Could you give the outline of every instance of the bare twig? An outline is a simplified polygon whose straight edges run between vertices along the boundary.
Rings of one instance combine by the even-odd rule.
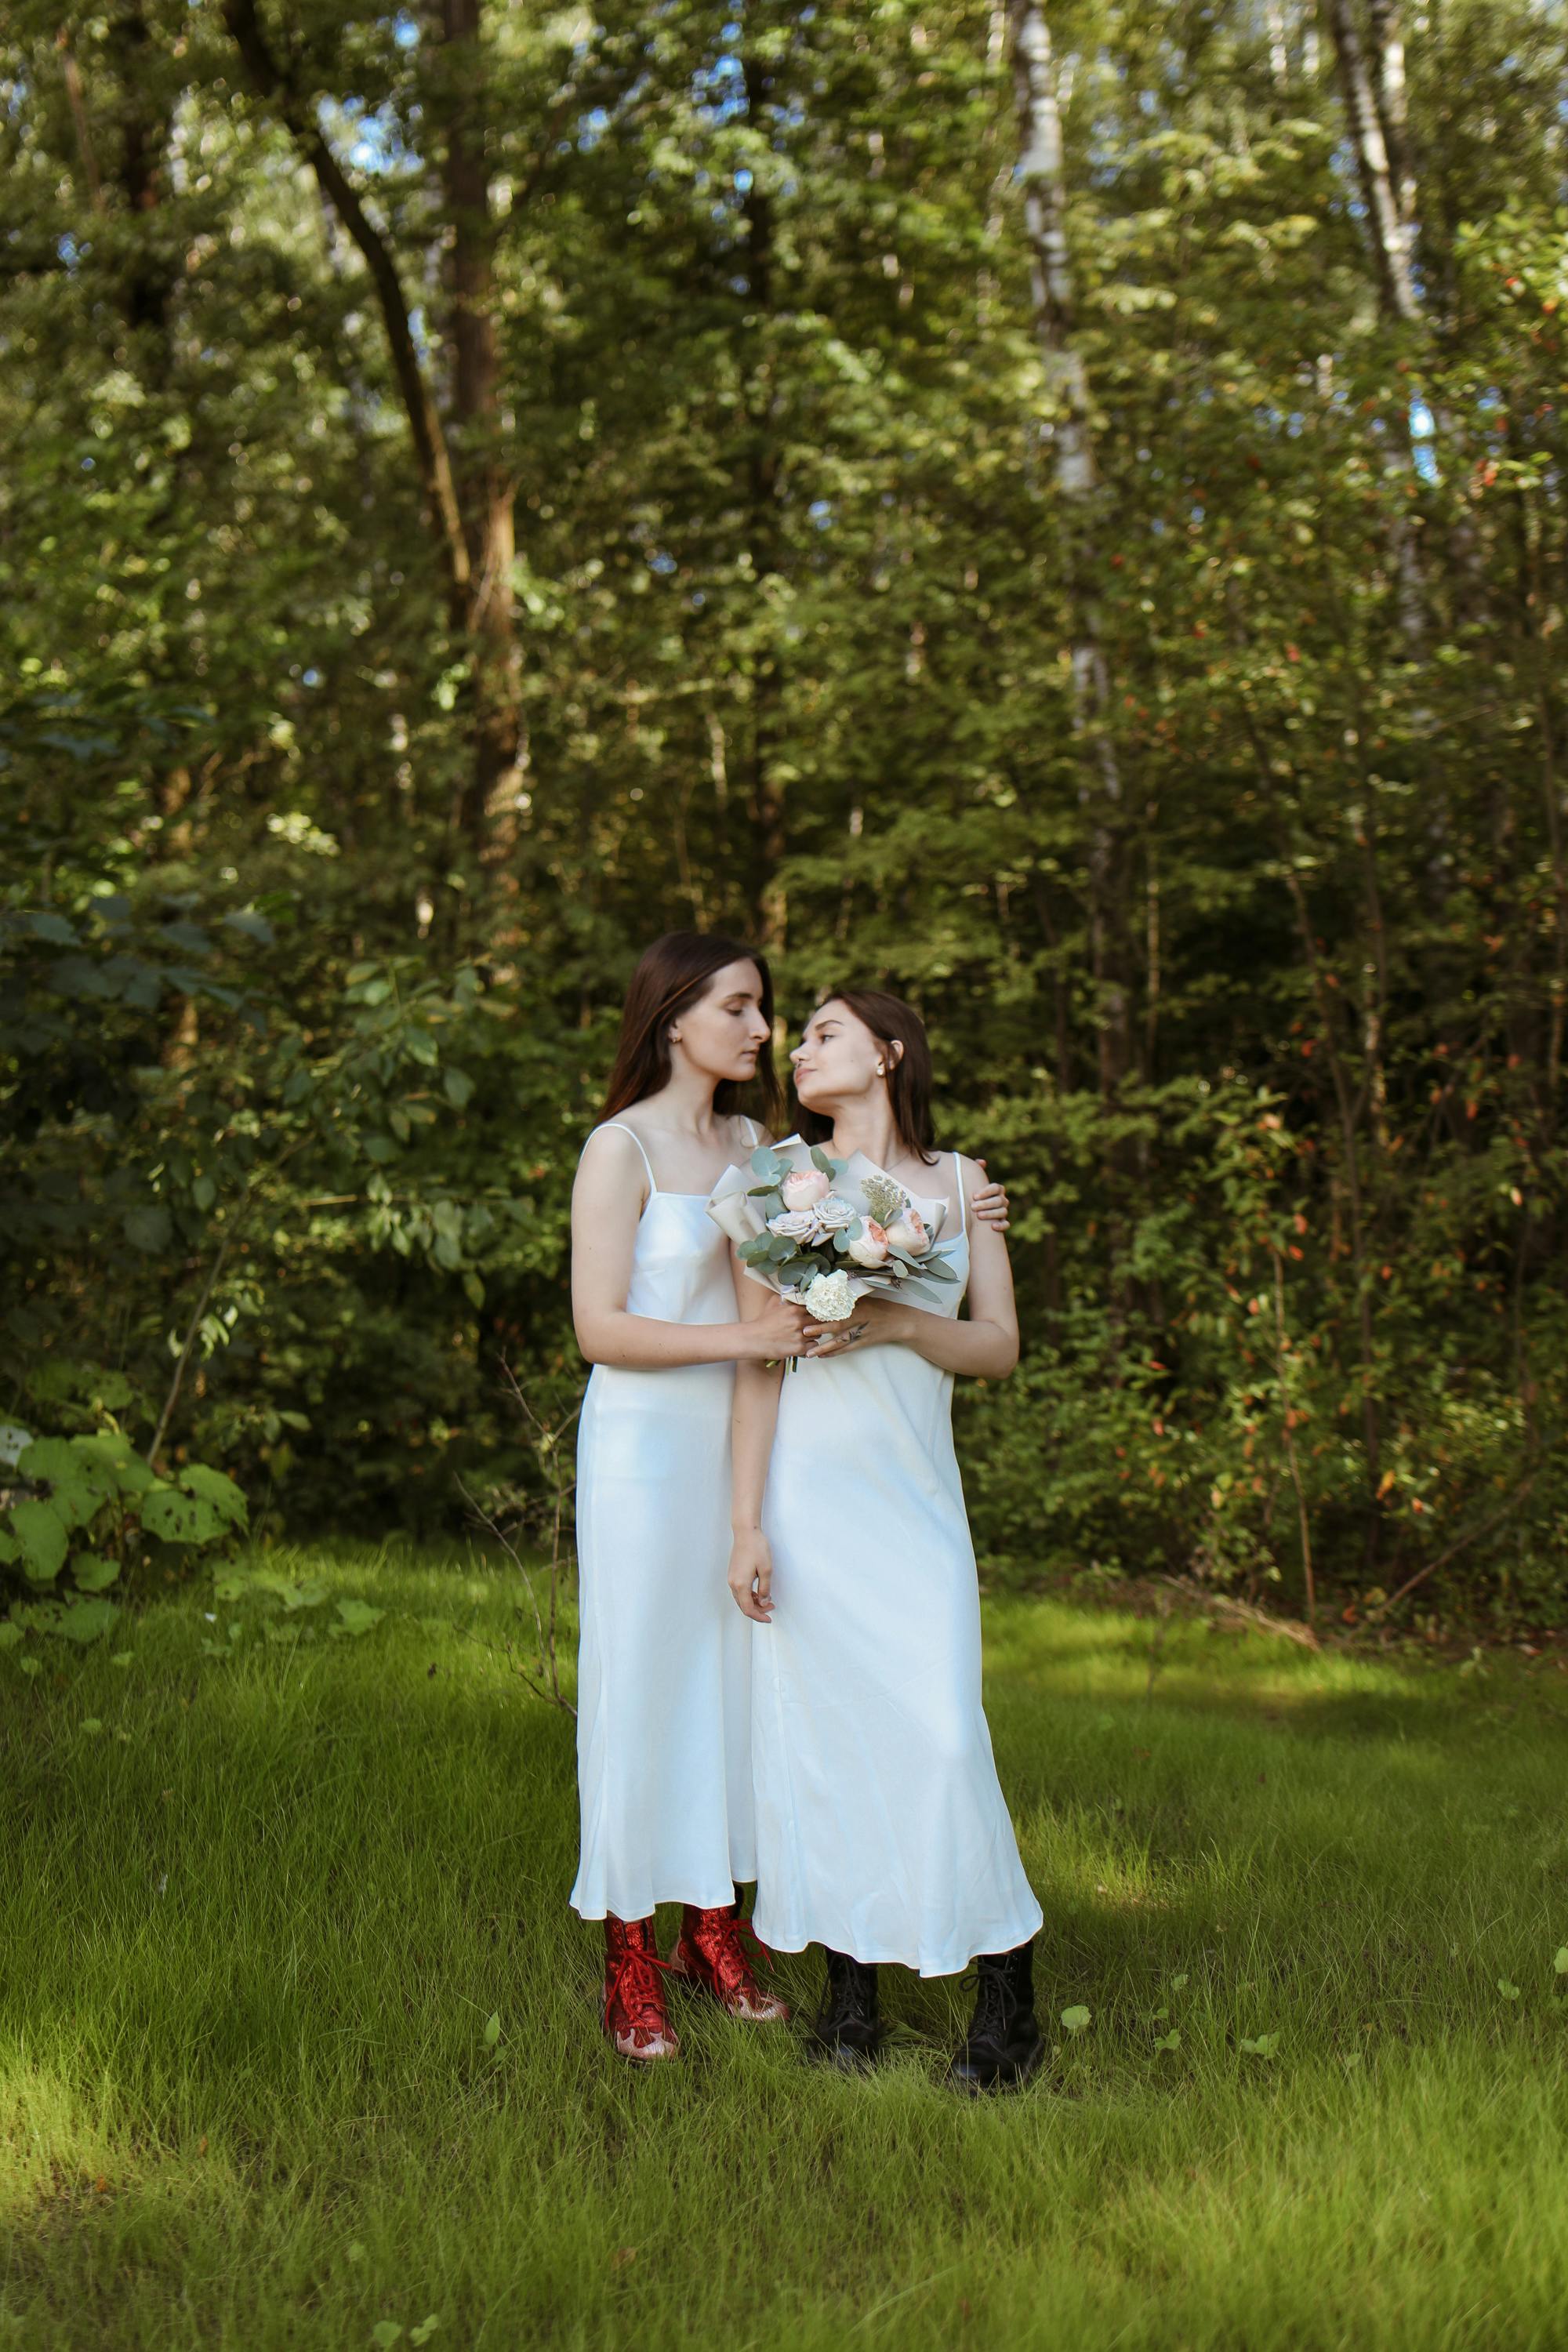
[[[1289,1467],[1297,1501],[1308,1620],[1310,1625],[1316,1625],[1316,1593],[1307,1503],[1294,1435],[1295,1412],[1289,1394],[1286,1354],[1287,1336],[1285,1318],[1282,1262],[1279,1250],[1270,1250],[1273,1264],[1277,1343],[1277,1370],[1283,1410],[1282,1417]]]
[[[1380,1605],[1378,1615],[1384,1616],[1424,1581],[1449,1563],[1474,1542],[1493,1532],[1510,1517],[1527,1496],[1539,1472],[1532,1469],[1499,1510],[1458,1538],[1435,1559],[1412,1576]]]
[[[215,1286],[240,1223],[237,1217],[219,1247],[189,1321],[168,1391],[144,1459],[149,1469],[155,1469],[157,1455],[180,1394],[186,1367]]]
[[[504,1646],[510,1668],[532,1695],[574,1717],[578,1711],[562,1690],[557,1633],[560,1596],[569,1543],[565,1529],[567,1507],[574,1485],[565,1440],[580,1408],[553,1423],[543,1421],[522,1389],[510,1362],[501,1360],[502,1380],[531,1433],[534,1454],[548,1481],[548,1498],[542,1509],[537,1498],[511,1495],[501,1510],[486,1507],[459,1478],[458,1487],[476,1524],[491,1536],[518,1571],[534,1628],[536,1649],[532,1664],[520,1662],[510,1643]],[[543,1516],[548,1549],[547,1582],[542,1602],[535,1580],[535,1567],[521,1549],[521,1538]]]

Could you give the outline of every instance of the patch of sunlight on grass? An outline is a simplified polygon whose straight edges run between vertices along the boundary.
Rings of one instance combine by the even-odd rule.
[[[1553,1957],[1568,1942],[1561,1713],[1529,1685],[1169,1628],[1051,1601],[987,1601],[987,1695],[999,1766],[1047,1917],[1037,1968],[1049,2058],[1025,2095],[966,2107],[942,2085],[968,1987],[884,1971],[892,2058],[866,2081],[823,2080],[791,2033],[683,2009],[683,2062],[644,2076],[615,2061],[596,2029],[598,1941],[565,1911],[575,1843],[572,1722],[523,1696],[502,1649],[521,1633],[516,1573],[478,1553],[392,1544],[275,1549],[249,1560],[328,1593],[293,1616],[256,1595],[213,1610],[210,1580],[151,1604],[121,1637],[131,1668],[91,1651],[30,1684],[0,1661],[0,2347],[170,2352],[370,2345],[374,2327],[439,2319],[434,2346],[684,2352],[694,2340],[792,2352],[1168,2352],[1178,2344],[1270,2352],[1473,2352],[1557,2343],[1568,2298],[1563,2080],[1568,2009]],[[800,2013],[816,2002],[817,1961],[782,1959],[775,1977]],[[386,1612],[360,1637],[325,1632],[342,1598]]]

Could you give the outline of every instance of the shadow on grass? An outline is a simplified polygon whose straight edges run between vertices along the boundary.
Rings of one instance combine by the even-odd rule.
[[[43,1752],[31,1759],[12,1718],[8,1807],[17,1891],[12,1948],[32,1952],[0,2001],[14,2031],[75,2036],[83,2055],[120,2056],[163,2084],[268,2072],[308,2053],[363,2090],[375,2081],[375,2011],[389,1999],[411,2021],[430,2005],[429,2055],[460,2078],[474,2031],[503,2010],[516,2031],[541,2002],[592,2055],[599,1939],[565,1909],[576,1843],[572,1720],[525,1696],[499,1653],[510,1598],[505,1581],[472,1565],[455,1576],[352,1558],[331,1569],[333,1585],[398,1611],[362,1640],[264,1636],[262,1613],[235,1604],[245,1634],[231,1658],[206,1659],[188,1605],[152,1612],[139,1633],[149,1661],[140,1681],[97,1664],[82,1671],[91,1698],[28,1695]],[[1418,1963],[1483,1985],[1518,1948],[1549,1936],[1542,1885],[1563,1749],[1553,1724],[1481,1737],[1478,1704],[1383,1664],[1218,1650],[1201,1633],[1173,1635],[1150,1687],[1148,1622],[1062,1622],[1058,1605],[993,1603],[990,1702],[999,1766],[1047,1917],[1041,1971],[1055,2007],[1080,1999],[1114,2020],[1184,1967],[1211,2003],[1247,1979],[1237,1955],[1313,2011],[1318,2033],[1337,2047]],[[962,1994],[887,1970],[889,2012],[922,2033],[951,2040]],[[815,2000],[818,1963],[804,1957],[780,1968],[797,2007]],[[89,1705],[104,1734],[77,1729]]]
[[[490,1567],[346,1553],[310,1557],[312,1573],[389,1613],[362,1638],[265,1634],[259,1601],[213,1612],[187,1594],[122,1625],[123,1670],[97,1653],[29,1685],[0,1661],[0,2343],[131,2346],[352,2344],[439,2313],[442,2343],[678,2346],[712,2335],[815,2352],[856,2347],[1247,2345],[1487,2343],[1488,2335],[1398,2332],[1425,2293],[1450,2315],[1485,2294],[1492,2341],[1529,2340],[1533,2314],[1559,2311],[1562,2003],[1554,1994],[1563,1737],[1531,1692],[1173,1633],[1150,1685],[1150,1629],[1029,1601],[988,1605],[989,1703],[1000,1769],[1047,1918],[1037,1969],[1052,2055],[1025,2098],[968,2110],[936,2080],[965,2006],[963,1985],[886,1971],[892,2060],[866,2083],[829,2081],[801,2064],[792,2035],[685,2011],[686,2063],[646,2076],[616,2063],[595,2029],[599,1938],[565,1909],[576,1847],[572,1721],[523,1695],[500,1653],[515,1596]],[[817,1962],[805,1956],[776,1970],[799,2008],[815,1999]],[[1512,2252],[1487,2236],[1504,2171],[1511,2200]]]

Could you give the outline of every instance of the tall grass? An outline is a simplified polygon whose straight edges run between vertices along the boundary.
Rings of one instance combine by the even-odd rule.
[[[887,1974],[894,2055],[867,2081],[823,2080],[787,2033],[686,2012],[684,2063],[640,2074],[616,2062],[595,2031],[596,1938],[564,1909],[575,1847],[571,1722],[521,1695],[501,1655],[514,1594],[484,1563],[341,1549],[291,1563],[389,1612],[363,1636],[328,1639],[314,1611],[178,1595],[124,1623],[118,1654],[55,1660],[29,1682],[0,1655],[0,2347],[368,2346],[435,2318],[434,2347],[1548,2347],[1568,2339],[1564,1999],[1553,1956],[1568,1938],[1565,1681],[1505,1658],[1462,1680],[1451,1664],[1394,1666],[1029,1601],[991,1606],[989,1705],[999,1763],[1047,1919],[1037,1973],[1049,2017],[1087,2007],[1088,2028],[1055,2031],[1049,2071],[1020,2098],[964,2105],[939,2080],[965,2008],[963,1987]],[[816,1988],[809,1957],[778,1969],[799,2006]]]

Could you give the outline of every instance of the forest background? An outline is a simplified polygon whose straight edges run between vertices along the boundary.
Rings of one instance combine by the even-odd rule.
[[[110,1585],[168,1574],[249,1504],[262,1532],[460,1527],[473,1496],[552,1503],[580,1381],[564,1288],[568,1192],[635,955],[662,928],[725,927],[766,943],[791,1026],[835,979],[889,983],[932,1023],[945,1139],[985,1155],[1010,1185],[1026,1353],[1012,1382],[962,1392],[960,1445],[987,1574],[1173,1570],[1304,1607],[1401,1622],[1431,1607],[1519,1624],[1560,1607],[1568,1527],[1563,1033],[1568,1009],[1568,792],[1555,648],[1563,592],[1564,63],[1561,14],[1532,0],[1090,0],[577,7],[125,0],[94,10],[18,0],[1,36],[0,1285],[8,1495],[0,1578],[79,1613]]]

